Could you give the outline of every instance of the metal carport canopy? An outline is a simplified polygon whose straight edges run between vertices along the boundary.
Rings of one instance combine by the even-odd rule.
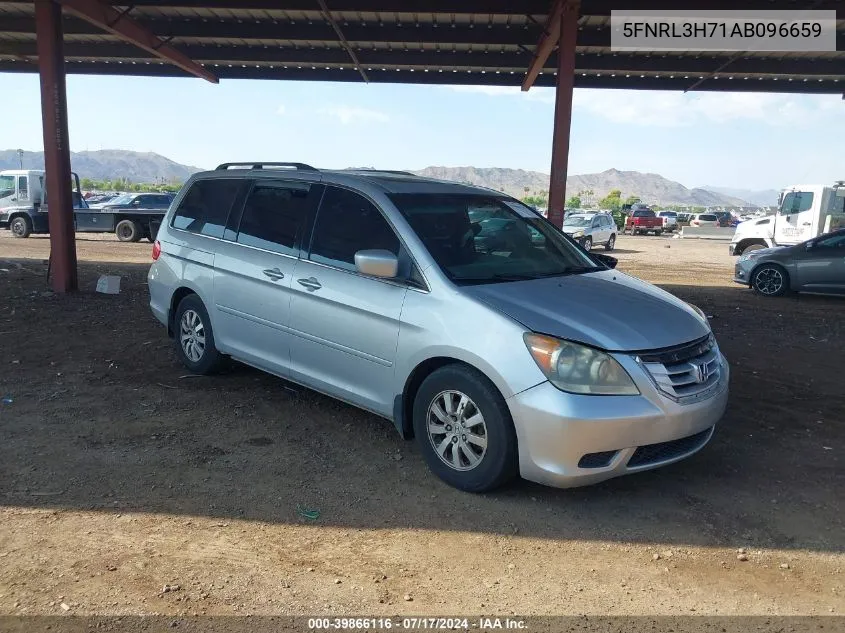
[[[550,186],[549,219],[561,223],[565,193],[573,87],[638,89],[826,93],[845,93],[845,5],[842,0],[575,0],[138,0],[131,3],[99,0],[0,0],[0,72],[40,72],[48,191],[64,190],[70,181],[65,86],[65,73],[152,76],[197,76],[216,83],[219,79],[320,80],[324,81],[509,86],[556,86],[556,100]],[[680,10],[837,10],[836,52],[684,52],[654,51],[620,52],[611,50],[610,10]],[[76,290],[76,262],[69,191],[57,194],[49,208],[55,291]]]
[[[381,82],[434,84],[521,85],[555,2],[543,0],[137,0],[131,3],[110,2],[120,16],[132,19],[219,78],[362,81]],[[845,93],[845,8],[840,0],[825,0],[814,3],[797,0],[695,1],[649,0],[643,1],[581,0],[576,44],[575,87],[685,90],[704,78],[697,90]],[[807,9],[811,3],[814,9],[839,9],[837,52],[808,53],[764,53],[696,52],[622,53],[610,51],[610,9],[761,9]],[[67,11],[63,21],[67,73],[185,76],[185,71]],[[37,72],[33,1],[0,1],[0,71]],[[557,63],[554,55],[545,62],[534,85],[554,87]]]

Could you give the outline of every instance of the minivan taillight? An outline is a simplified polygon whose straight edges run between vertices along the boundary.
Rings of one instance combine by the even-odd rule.
[[[160,243],[157,239],[154,243],[152,251],[152,258],[155,262],[160,257],[161,253],[161,245]]]

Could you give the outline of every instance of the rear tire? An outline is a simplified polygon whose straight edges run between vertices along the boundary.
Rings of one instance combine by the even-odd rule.
[[[173,330],[177,354],[182,363],[195,374],[208,375],[216,373],[223,367],[224,357],[216,350],[213,331],[207,311],[201,299],[195,294],[190,294],[181,300],[173,317]]]
[[[508,408],[497,388],[483,374],[472,368],[457,363],[440,368],[428,376],[419,387],[413,404],[413,426],[418,444],[431,471],[448,484],[463,491],[479,493],[495,489],[512,480],[518,473],[517,438]]]
[[[33,228],[32,222],[30,218],[26,216],[15,216],[10,223],[9,228],[13,236],[17,238],[27,238],[31,235]]]
[[[115,233],[119,241],[126,242],[138,242],[144,233],[143,229],[138,222],[126,219],[120,221],[115,228]]]
[[[764,263],[754,270],[751,279],[751,287],[759,294],[770,297],[782,296],[789,292],[789,277],[787,271],[779,265],[775,264]]]
[[[658,230],[656,231],[655,232],[655,236],[660,236],[661,234],[662,236],[663,230]]]

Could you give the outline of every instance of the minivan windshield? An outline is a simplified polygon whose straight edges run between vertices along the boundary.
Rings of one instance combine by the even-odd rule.
[[[455,284],[464,285],[524,280],[592,272],[605,269],[542,217],[528,207],[514,200],[477,194],[449,194],[403,193],[389,196],[416,233],[440,268]]]

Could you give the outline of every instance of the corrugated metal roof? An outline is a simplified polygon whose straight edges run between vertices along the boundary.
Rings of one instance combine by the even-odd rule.
[[[371,82],[520,85],[543,30],[551,1],[536,0],[326,0],[332,17]],[[112,3],[222,79],[233,78],[363,81],[352,58],[316,0],[138,0],[131,4]],[[837,52],[757,53],[683,52],[623,53],[610,50],[609,11],[615,0],[582,0],[577,44],[576,86],[683,90],[706,77],[697,89],[845,93],[845,19],[839,19]],[[78,18],[68,15],[64,19],[67,72],[185,76],[184,72]],[[0,71],[37,72],[33,2],[0,0]],[[688,0],[684,7],[807,9],[803,0],[747,0],[743,2]],[[553,53],[535,84],[548,87],[555,84],[556,58]],[[627,1],[626,8],[678,6],[668,0]],[[838,18],[845,18],[842,0],[822,0],[815,8],[840,8]]]

